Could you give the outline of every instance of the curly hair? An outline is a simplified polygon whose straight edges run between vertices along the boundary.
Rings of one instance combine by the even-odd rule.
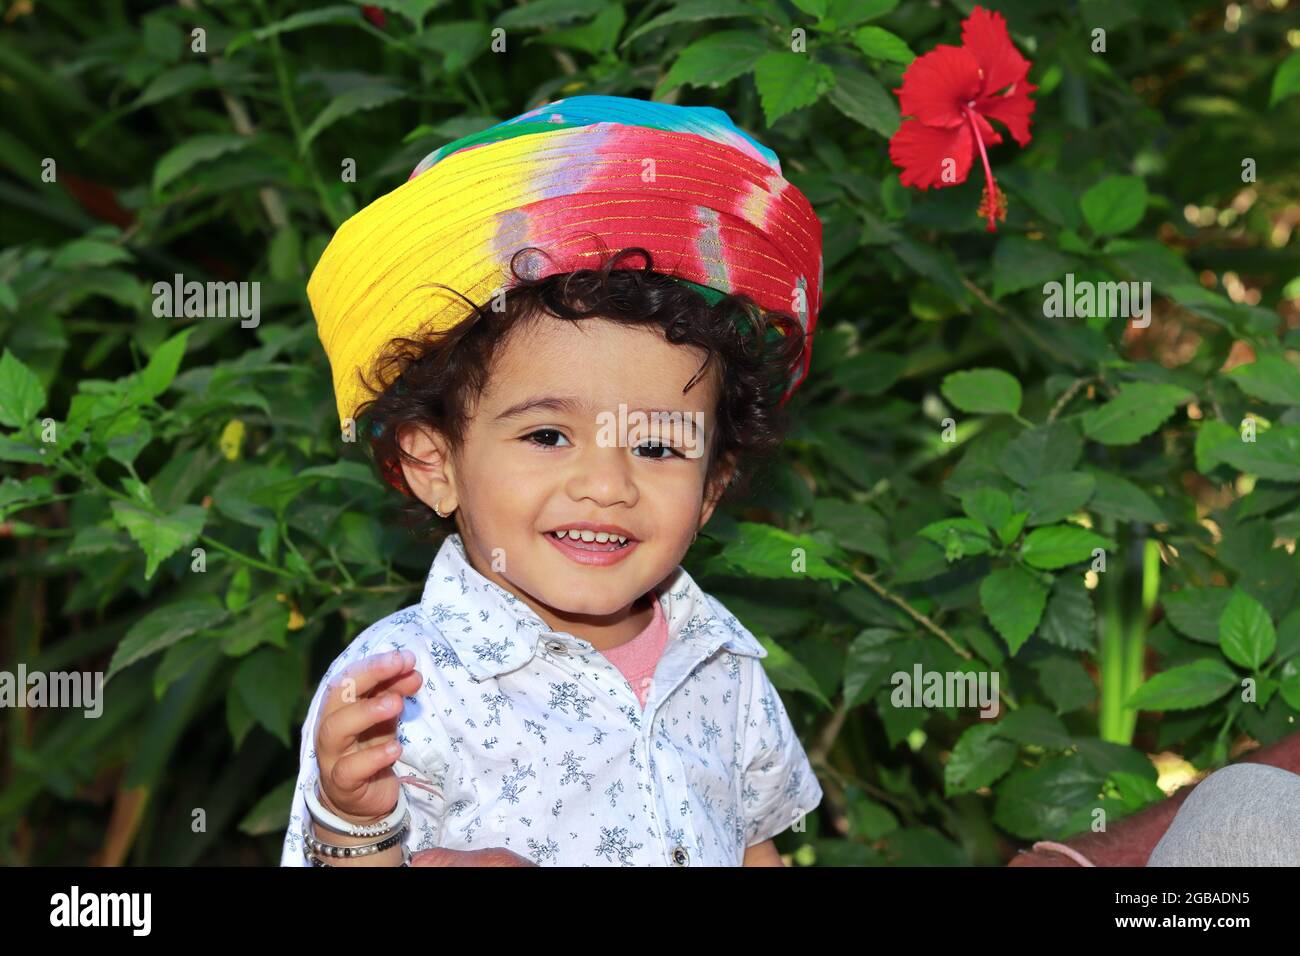
[[[472,409],[488,383],[494,356],[514,328],[545,316],[572,321],[595,318],[661,329],[668,343],[696,346],[707,354],[706,362],[682,391],[688,390],[712,364],[720,369],[721,386],[707,453],[706,488],[716,485],[726,464],[736,465],[731,481],[723,491],[723,501],[747,495],[753,469],[777,451],[790,423],[779,400],[793,372],[803,360],[806,346],[802,325],[788,313],[765,310],[744,294],[724,294],[711,306],[699,292],[654,268],[650,251],[634,246],[603,257],[600,268],[558,273],[538,280],[519,273],[519,257],[538,248],[526,247],[513,254],[509,266],[514,282],[499,295],[496,309],[478,305],[449,287],[433,282],[467,302],[473,311],[449,329],[389,340],[373,368],[376,383],[361,379],[374,396],[358,412],[370,423],[372,455],[382,477],[406,495],[402,518],[409,529],[436,538],[454,530],[454,516],[443,519],[412,494],[402,474],[401,461],[414,459],[400,447],[399,438],[408,425],[432,427],[446,439],[453,455],[464,441]],[[638,255],[644,258],[644,268],[618,267],[625,259]]]

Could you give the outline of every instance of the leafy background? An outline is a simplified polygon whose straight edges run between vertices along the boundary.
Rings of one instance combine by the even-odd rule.
[[[559,96],[605,92],[719,107],[776,150],[825,223],[826,292],[810,378],[792,403],[798,427],[758,497],[714,519],[684,563],[759,636],[827,793],[806,830],[777,840],[798,864],[998,864],[1035,839],[1064,837],[1147,806],[1190,777],[1295,730],[1300,703],[1300,366],[1300,59],[1295,1],[997,1],[1038,85],[1032,144],[991,151],[1011,209],[995,236],[976,215],[981,182],[921,194],[901,187],[885,148],[900,119],[893,90],[913,55],[959,39],[968,4],[885,0],[383,2],[370,7],[272,2],[82,3],[9,2],[0,34],[0,203],[7,246],[0,255],[0,489],[6,669],[107,671],[102,718],[65,710],[5,710],[0,849],[6,863],[275,863],[285,825],[300,722],[323,667],[368,623],[415,600],[432,551],[402,533],[359,445],[340,443],[325,363],[305,300],[304,281],[336,225],[402,179],[434,147]],[[1004,711],[992,722],[969,709],[892,707],[888,675],[919,663],[929,670],[998,672]],[[1070,274],[1153,283],[1153,322],[1046,317],[1043,284]],[[261,324],[154,317],[151,287],[173,277],[261,282]],[[493,28],[504,30],[506,52],[489,50]],[[807,566],[791,570],[793,547],[806,548]]]

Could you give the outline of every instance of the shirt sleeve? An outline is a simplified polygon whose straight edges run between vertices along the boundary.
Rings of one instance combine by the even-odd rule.
[[[746,847],[768,840],[790,827],[820,804],[823,792],[779,694],[757,658],[749,658],[752,665],[749,697],[746,709],[745,726],[744,769],[742,787]]]
[[[403,785],[411,816],[410,826],[405,841],[412,853],[439,846],[440,831],[446,808],[444,784],[447,767],[444,748],[434,743],[446,740],[424,687],[407,699],[396,730],[404,752],[392,767]],[[306,788],[312,786],[318,772],[315,748],[315,734],[319,711],[330,683],[343,668],[364,657],[394,649],[409,649],[416,654],[416,668],[425,678],[426,688],[433,661],[420,640],[395,632],[380,639],[363,640],[364,634],[333,662],[318,686],[301,729],[299,769],[280,861],[281,867],[311,867],[311,861],[304,855],[301,835],[305,821],[311,821],[305,798]]]

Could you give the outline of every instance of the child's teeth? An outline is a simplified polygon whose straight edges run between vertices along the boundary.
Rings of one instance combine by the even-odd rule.
[[[605,543],[614,542],[621,545],[626,544],[628,539],[622,536],[603,532],[598,533],[589,531],[570,530],[566,529],[553,532],[558,539],[580,540],[584,542],[597,543]]]

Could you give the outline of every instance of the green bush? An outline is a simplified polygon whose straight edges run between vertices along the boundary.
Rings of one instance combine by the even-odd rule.
[[[995,146],[989,159],[1010,201],[995,235],[977,214],[983,177],[924,193],[901,186],[886,145],[901,121],[895,90],[912,55],[957,42],[967,6],[860,0],[536,1],[515,6],[387,0],[370,9],[258,1],[215,5],[12,5],[0,42],[5,107],[0,198],[8,246],[0,256],[0,440],[6,669],[107,671],[104,714],[9,708],[0,823],[7,862],[275,863],[297,762],[296,732],[323,668],[361,628],[415,599],[433,553],[403,533],[361,447],[340,441],[326,365],[304,295],[305,280],[334,228],[440,145],[558,96],[602,92],[721,107],[774,150],[824,222],[826,291],[810,376],[791,405],[798,426],[755,500],[708,525],[685,565],[762,639],[827,793],[807,832],[779,838],[799,863],[997,864],[1026,841],[1067,836],[1163,799],[1152,754],[1170,751],[1203,770],[1294,731],[1300,707],[1300,319],[1300,97],[1299,33],[1285,3],[999,1],[1036,87],[1031,143]],[[994,722],[965,707],[895,707],[893,673],[997,673],[1003,711]],[[260,282],[260,322],[155,315],[155,285],[185,280]],[[1150,282],[1150,325],[1053,305],[1050,283]]]

